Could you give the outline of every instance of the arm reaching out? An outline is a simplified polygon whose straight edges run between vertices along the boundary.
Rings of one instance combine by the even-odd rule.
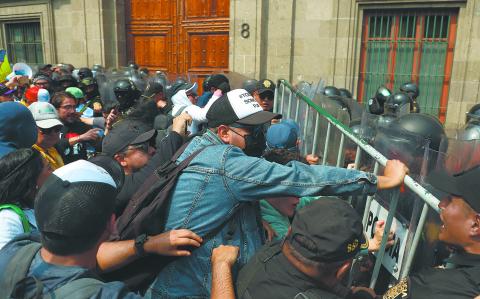
[[[400,186],[403,182],[405,177],[409,171],[405,164],[398,160],[388,160],[385,167],[383,176],[377,176],[378,182],[377,186],[379,190],[392,188]]]
[[[169,256],[188,256],[191,254],[188,250],[181,248],[185,246],[194,247],[199,247],[203,239],[191,231],[186,229],[181,229],[179,230],[174,230],[148,237],[148,240],[144,244],[144,249],[147,254],[155,254]],[[139,257],[137,254],[135,247],[135,240],[127,240],[121,241],[105,242],[101,244],[97,254],[97,263],[100,270],[105,272],[117,269],[133,261]]]

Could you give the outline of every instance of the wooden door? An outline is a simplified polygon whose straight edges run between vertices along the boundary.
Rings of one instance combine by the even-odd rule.
[[[198,82],[200,86],[205,76],[213,73],[227,71],[228,67],[229,10],[230,0],[129,0],[126,7],[127,33],[127,48],[129,60],[134,61],[141,67],[146,67],[151,71],[161,70],[172,76],[188,76]]]

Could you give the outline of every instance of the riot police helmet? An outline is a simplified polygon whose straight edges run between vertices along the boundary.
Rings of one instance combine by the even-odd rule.
[[[467,112],[466,119],[466,123],[469,123],[471,119],[480,120],[480,104],[476,104]]]
[[[401,108],[402,110],[402,107],[407,107],[407,111],[410,112],[412,108],[412,98],[407,94],[402,92],[398,92],[390,96],[387,100],[384,105],[385,111],[393,114],[398,113]]]
[[[459,134],[458,139],[461,140],[467,141],[480,139],[480,122],[477,120],[472,120],[467,123],[465,127]]]
[[[259,82],[255,79],[246,79],[242,84],[242,88],[246,90],[251,94],[253,94],[254,90],[255,90],[258,83]]]
[[[339,91],[336,87],[332,86],[326,86],[323,91],[324,95],[329,97],[336,96],[340,96],[340,92]]]
[[[396,119],[392,125],[414,134],[420,135],[424,138],[430,140],[430,148],[434,150],[438,151],[442,140],[446,135],[444,128],[441,122],[436,117],[426,114],[415,113],[413,114],[406,114],[401,116]]]
[[[386,101],[392,94],[392,92],[386,87],[382,85],[377,90],[375,96],[375,98],[378,102],[383,108],[383,105]]]
[[[166,83],[163,79],[163,78],[155,76],[148,79],[147,82],[146,88],[144,94],[144,96],[149,97],[151,97],[161,92],[164,92],[165,85]]]
[[[402,84],[400,88],[400,91],[408,94],[412,99],[416,99],[419,95],[419,90],[418,85],[412,82],[408,82],[403,84]]]
[[[123,112],[133,106],[138,99],[140,95],[140,91],[136,87],[132,81],[127,79],[120,79],[115,82],[113,88],[116,98],[120,104],[119,110]]]
[[[132,62],[130,62],[128,66],[130,69],[137,70],[139,69],[139,67],[136,63]]]
[[[339,92],[341,97],[348,98],[352,98],[352,94],[351,93],[348,89],[342,88],[338,89]]]

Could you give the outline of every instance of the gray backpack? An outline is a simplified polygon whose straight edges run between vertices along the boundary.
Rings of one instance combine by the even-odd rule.
[[[96,294],[104,284],[103,282],[94,278],[80,278],[73,281],[69,282],[46,295],[43,295],[43,283],[34,277],[27,277],[30,266],[35,256],[42,246],[36,242],[28,241],[25,246],[21,247],[13,257],[6,267],[4,279],[0,281],[0,298],[15,299],[25,298],[46,299],[59,299],[63,298],[76,299],[86,299]],[[34,280],[36,286],[35,295],[26,296],[26,283]]]

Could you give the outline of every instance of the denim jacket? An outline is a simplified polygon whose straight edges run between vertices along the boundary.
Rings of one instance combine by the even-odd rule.
[[[247,156],[237,147],[225,144],[210,130],[201,136],[195,137],[177,161],[179,163],[197,150],[207,146],[190,164],[181,174],[173,191],[166,224],[166,230],[187,228],[203,237],[233,215],[236,225],[231,244],[240,248],[237,262],[233,270],[235,279],[238,271],[254,254],[261,245],[260,231],[255,216],[255,210],[251,204],[267,197],[284,196],[295,196],[299,197],[324,195],[373,194],[376,190],[377,178],[372,174],[357,171],[325,166],[310,166],[296,161],[283,165],[269,162],[263,159]],[[227,225],[213,237],[205,240],[200,248],[193,250],[191,256],[179,258],[163,268],[147,292],[147,297],[156,298],[205,298],[210,296],[211,280],[211,255],[213,248],[225,243],[228,227]]]

